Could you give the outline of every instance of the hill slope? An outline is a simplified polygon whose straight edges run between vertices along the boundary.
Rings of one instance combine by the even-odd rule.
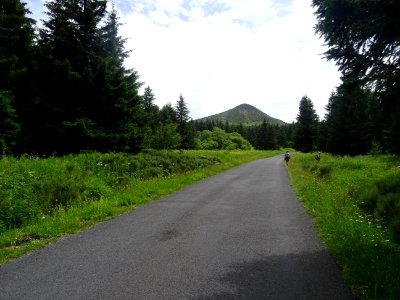
[[[237,124],[241,123],[243,124],[252,125],[262,123],[264,119],[268,122],[272,124],[276,124],[281,125],[286,123],[270,116],[253,106],[248,104],[241,104],[236,107],[221,113],[213,115],[203,118],[196,120],[199,121],[213,120],[216,121],[223,121],[223,122],[227,121],[232,124]]]

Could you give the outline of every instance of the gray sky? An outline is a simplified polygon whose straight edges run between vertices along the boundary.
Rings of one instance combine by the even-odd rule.
[[[144,84],[152,88],[156,97],[156,103],[159,107],[169,102],[174,105],[182,93],[190,111],[190,116],[194,119],[222,112],[243,103],[251,104],[271,116],[287,122],[294,121],[298,113],[299,100],[306,94],[313,102],[318,115],[323,118],[330,94],[340,82],[340,74],[333,62],[327,62],[321,54],[327,50],[323,45],[323,41],[314,34],[314,27],[316,22],[310,0],[140,0],[136,1],[122,0],[108,1],[115,4],[123,25],[120,29],[120,34],[127,39],[126,48],[133,50],[126,62],[126,66],[137,70]],[[40,18],[39,13],[45,9],[41,0],[31,0],[27,2],[36,19]]]

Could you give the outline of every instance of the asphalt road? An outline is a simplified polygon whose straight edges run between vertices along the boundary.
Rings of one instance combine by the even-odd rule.
[[[256,161],[202,181],[169,196],[87,230],[60,240],[56,243],[0,267],[0,299],[205,299],[353,299],[349,289],[342,282],[340,271],[316,234],[311,218],[304,211],[291,189],[289,179],[281,156]]]

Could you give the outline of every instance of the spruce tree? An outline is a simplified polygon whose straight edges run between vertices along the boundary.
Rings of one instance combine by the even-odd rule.
[[[146,118],[146,123],[152,127],[153,128],[155,127],[158,122],[159,116],[159,110],[158,106],[154,103],[156,98],[150,86],[147,86],[144,91],[144,94],[142,98],[142,102],[143,108]]]
[[[297,117],[297,121],[294,134],[294,148],[303,152],[307,152],[311,151],[316,144],[317,135],[318,117],[316,114],[312,101],[307,96],[303,96],[300,101],[299,108],[299,113]]]
[[[364,154],[368,152],[372,144],[371,123],[368,114],[368,103],[370,102],[371,94],[369,91],[361,89],[357,81],[354,81],[354,78],[345,78],[343,82],[329,98],[329,102],[326,108],[327,112],[325,126],[324,125],[327,142],[326,145],[327,150],[335,154],[344,155],[353,155]]]
[[[48,18],[41,30],[39,39],[41,67],[40,84],[41,95],[37,107],[37,112],[42,121],[35,140],[42,146],[42,151],[75,152],[84,149],[104,151],[135,151],[140,150],[143,138],[139,128],[142,121],[142,112],[140,106],[141,97],[138,92],[140,85],[136,71],[124,69],[124,61],[129,52],[124,49],[125,40],[118,35],[119,22],[115,9],[108,14],[106,10],[106,1],[94,0],[62,0],[46,2]]]
[[[195,134],[192,122],[189,122],[190,119],[189,114],[189,110],[183,96],[181,94],[175,106],[176,119],[178,124],[178,129],[177,127],[178,132],[181,136],[181,140],[180,147],[184,149],[194,149],[194,140]]]
[[[25,4],[18,0],[2,0],[0,3],[0,100],[1,111],[0,126],[1,143],[0,152],[3,154],[6,148],[9,153],[18,142],[18,148],[21,148],[21,136],[17,134],[25,120],[22,118],[29,115],[25,113],[32,104],[32,70],[34,69],[33,50],[34,31],[33,28],[35,21],[27,16],[30,13]],[[26,123],[24,128],[27,128]]]
[[[0,90],[0,155],[8,154],[12,153],[13,148],[17,142],[17,138],[20,131],[20,124],[16,123],[15,109],[12,107],[13,99],[12,95],[8,92]]]
[[[386,149],[396,153],[400,153],[400,70],[399,66],[400,62],[399,40],[400,34],[400,1],[376,0],[372,1],[334,0],[313,0],[312,4],[316,9],[317,22],[315,31],[324,38],[329,49],[325,54],[328,60],[334,60],[345,77],[356,76],[362,90],[367,85],[378,99],[381,124],[375,124],[375,128],[382,126],[382,131],[380,135],[384,136],[382,143]]]

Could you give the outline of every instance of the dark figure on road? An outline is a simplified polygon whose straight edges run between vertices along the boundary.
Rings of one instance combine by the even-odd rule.
[[[320,153],[319,151],[317,155],[316,153],[315,159],[319,162],[321,157],[320,158]]]
[[[287,165],[288,165],[288,163],[290,159],[290,155],[288,151],[286,151],[284,155],[284,159]]]

